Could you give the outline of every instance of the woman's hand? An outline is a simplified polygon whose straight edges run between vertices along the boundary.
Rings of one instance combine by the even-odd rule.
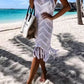
[[[53,20],[53,16],[52,16],[46,12],[45,12],[41,14],[43,19],[47,18],[51,20]]]

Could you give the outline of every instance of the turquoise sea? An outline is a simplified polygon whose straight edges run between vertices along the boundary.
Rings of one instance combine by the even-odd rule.
[[[24,20],[27,10],[28,9],[0,9],[0,23],[12,22],[15,21],[13,22],[18,21]],[[69,15],[77,14],[77,12],[66,12],[64,15],[64,16]],[[55,11],[54,14],[55,14],[59,11]]]

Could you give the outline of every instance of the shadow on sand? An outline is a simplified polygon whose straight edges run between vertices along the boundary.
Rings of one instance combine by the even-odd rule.
[[[32,53],[34,48],[35,43],[34,42],[31,38],[31,40],[26,39],[28,38],[23,38],[22,35],[17,35],[19,36],[15,36],[13,39],[9,39],[9,41],[13,44],[17,46],[23,50],[23,52],[28,52],[28,51]]]
[[[23,59],[22,58],[15,55],[9,52],[2,49],[0,49],[0,73],[1,71],[4,75],[5,76],[9,76],[14,78],[12,79],[15,79],[17,81],[23,83],[21,84],[26,84],[26,81],[28,77],[29,72],[27,71],[30,69],[31,61],[27,61]],[[24,80],[25,80],[25,81],[24,82]],[[5,84],[5,83],[4,82],[4,84]],[[7,82],[7,84],[8,84],[8,83]]]
[[[84,43],[79,42],[75,40],[74,36],[73,36],[69,33],[65,33],[63,34],[55,35],[54,33],[54,36],[58,37],[59,42],[60,42],[62,47],[66,50],[69,51],[68,55],[59,57],[57,57],[54,61],[52,57],[50,57],[50,58],[46,64],[47,72],[48,70],[47,77],[47,78],[55,84],[84,84],[84,80],[80,77],[80,73],[81,74],[79,66],[73,65],[75,66],[68,65],[64,62],[67,61],[72,58],[77,57],[82,61],[80,62],[84,62]],[[14,78],[18,80],[17,81],[21,82],[21,84],[25,84],[24,78],[25,80],[26,78],[28,75],[26,75],[30,72],[26,71],[30,69],[31,62],[29,61],[27,61],[9,52],[2,49],[0,49],[0,66],[1,64],[0,71],[6,75],[10,75],[14,77]],[[28,41],[28,40],[21,37],[22,36],[17,36],[17,39],[21,40],[20,41],[19,43],[15,38],[14,38],[10,40],[12,43],[19,47],[23,49],[22,53],[23,52],[28,52],[26,51],[30,50],[28,51],[32,53],[32,49],[34,48],[34,42],[32,41]],[[19,72],[25,67],[26,68],[23,72]],[[25,48],[27,47],[25,46],[26,45],[29,46],[29,48]],[[21,67],[18,67],[18,62],[20,66],[21,64]],[[24,43],[22,44],[21,43],[20,42]],[[82,73],[83,75],[84,73],[84,72]],[[24,45],[23,44],[26,44]]]
[[[84,65],[84,48],[84,43],[76,41],[74,36],[73,36],[69,33],[63,33],[65,34],[61,33],[63,34],[60,33],[59,35],[54,34],[54,36],[56,36],[61,44],[61,45],[65,50],[69,51],[67,55],[65,56],[61,56],[56,58],[54,61],[50,59],[49,61],[48,59],[48,63],[50,63],[50,66],[48,67],[49,73],[50,74],[52,75],[47,77],[51,77],[49,79],[55,84],[84,84],[84,78],[82,80],[81,76],[81,72],[84,77],[84,68],[84,67],[80,67]],[[72,66],[65,63],[65,61],[67,61],[71,59],[74,59],[72,58],[76,59],[76,58],[80,60],[81,61],[76,61],[79,62],[73,65]],[[82,63],[83,63],[83,65],[80,65]],[[80,71],[83,70],[83,72]],[[78,64],[79,64],[78,66],[77,64]]]

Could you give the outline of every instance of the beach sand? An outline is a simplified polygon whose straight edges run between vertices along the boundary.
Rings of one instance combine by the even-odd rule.
[[[50,57],[47,63],[46,62],[47,74],[47,80],[45,84],[84,84],[84,25],[78,25],[77,20],[77,16],[75,15],[72,15],[68,16],[62,16],[54,20],[53,27],[53,32],[52,36],[51,45],[54,49],[58,50],[57,54],[58,55],[54,56],[54,60],[51,55]],[[22,21],[20,22],[6,23],[0,24],[0,84],[26,84],[27,79],[29,75],[30,67],[31,69],[31,64],[33,57],[34,41],[35,41],[34,39],[30,40],[26,39],[21,36],[20,29],[22,25],[23,22]],[[32,84],[41,84],[38,80],[41,74],[41,68],[39,67],[38,71],[33,81],[34,83]],[[84,22],[84,17],[83,19],[83,24]]]

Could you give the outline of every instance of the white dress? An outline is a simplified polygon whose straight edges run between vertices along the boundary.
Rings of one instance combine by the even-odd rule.
[[[38,27],[37,36],[35,40],[35,47],[33,52],[33,56],[39,58],[37,59],[43,58],[44,63],[45,62],[49,59],[50,53],[50,52],[57,53],[55,52],[57,51],[52,48],[51,47],[50,43],[51,45],[51,39],[53,27],[53,20],[49,20],[48,18],[44,19],[42,18],[41,14],[44,12],[46,12],[53,16],[53,14],[56,4],[55,6],[55,1],[53,0],[34,0],[35,11],[35,15],[37,18],[38,23]]]

